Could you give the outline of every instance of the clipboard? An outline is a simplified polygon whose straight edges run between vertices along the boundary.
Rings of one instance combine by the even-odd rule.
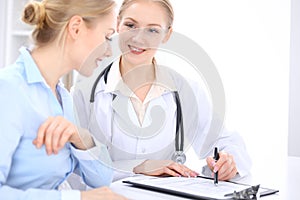
[[[160,192],[183,197],[188,198],[206,200],[211,200],[215,199],[220,200],[232,199],[233,198],[225,195],[238,191],[243,190],[250,187],[250,185],[227,181],[219,181],[218,187],[213,184],[213,179],[209,177],[199,176],[195,178],[177,177],[155,177],[143,176],[141,177],[136,177],[132,178],[122,181],[124,183],[129,184],[134,187]],[[264,196],[274,194],[280,191],[279,190],[260,187],[260,197]]]

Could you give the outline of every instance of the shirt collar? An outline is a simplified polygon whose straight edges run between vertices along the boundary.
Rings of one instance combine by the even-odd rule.
[[[32,57],[31,52],[31,48],[21,47],[19,50],[19,51],[21,55],[20,59],[16,62],[21,62],[24,64],[25,74],[26,79],[29,84],[32,83],[43,83],[48,89],[49,87],[49,86],[46,82],[39,69]],[[57,86],[60,87],[64,88],[64,84],[59,80]]]
[[[156,85],[160,86],[166,90],[164,91],[167,91],[172,92],[177,91],[177,89],[175,85],[174,81],[170,74],[170,72],[173,70],[164,66],[155,64],[156,81]]]
[[[21,58],[24,65],[25,72],[25,76],[27,80],[28,83],[37,83],[41,82],[46,84],[45,80],[41,74],[41,73],[38,68],[30,53],[31,50],[30,49],[25,47],[21,47],[19,50],[21,54]]]
[[[108,74],[107,81],[105,89],[105,92],[110,93],[116,92],[118,84],[122,84],[123,85],[124,83],[122,79],[121,74],[119,69],[120,57],[119,59],[115,61],[112,65]]]

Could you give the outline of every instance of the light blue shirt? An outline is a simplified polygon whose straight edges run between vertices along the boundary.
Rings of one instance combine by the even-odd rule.
[[[61,98],[61,104],[53,94],[50,88],[46,83],[30,54],[28,49],[23,47],[19,50],[21,54],[18,59],[13,65],[0,70],[0,91],[1,95],[0,102],[0,199],[7,200],[23,199],[30,200],[41,199],[45,200],[76,199],[80,199],[80,195],[79,191],[57,191],[58,187],[74,171],[81,175],[86,184],[92,187],[98,187],[108,185],[112,182],[113,171],[107,163],[111,163],[106,147],[97,143],[95,147],[86,151],[78,150],[68,143],[65,146],[57,155],[53,155],[47,156],[44,145],[41,149],[37,149],[31,142],[36,138],[38,129],[43,122],[50,116],[62,116],[74,123],[74,115],[72,98],[67,90],[60,84],[57,85],[57,90]]]

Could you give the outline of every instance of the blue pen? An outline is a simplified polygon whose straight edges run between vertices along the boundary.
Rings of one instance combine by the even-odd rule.
[[[219,148],[215,147],[214,152],[214,160],[217,161],[218,161],[219,157],[218,149]],[[218,185],[218,171],[214,173],[214,184],[217,185]]]

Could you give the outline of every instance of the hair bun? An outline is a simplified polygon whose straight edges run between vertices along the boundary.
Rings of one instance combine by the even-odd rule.
[[[43,24],[45,19],[46,14],[45,7],[43,3],[39,2],[32,1],[26,5],[24,9],[23,14],[22,20],[26,23],[32,25],[36,25],[39,29],[43,28]]]

